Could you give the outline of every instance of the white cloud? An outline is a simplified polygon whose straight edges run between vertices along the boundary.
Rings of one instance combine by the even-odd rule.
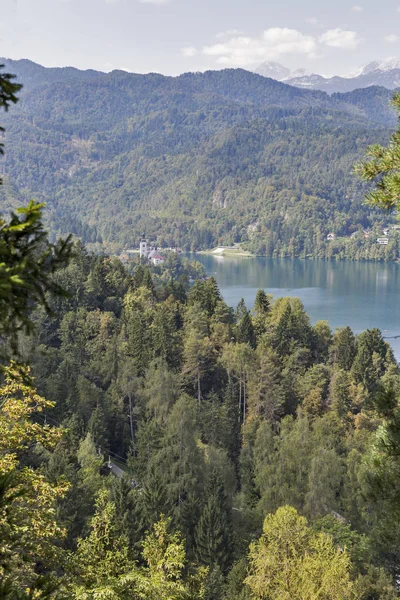
[[[121,0],[105,0],[105,3],[108,4],[115,4],[119,2]]]
[[[196,56],[197,52],[197,50],[195,47],[191,46],[187,47],[185,47],[181,49],[181,52],[183,56],[188,57],[192,57]]]
[[[354,5],[351,10],[356,13],[358,13],[363,12],[364,8],[360,5]]]
[[[318,20],[317,17],[309,17],[305,19],[306,22],[312,25],[316,25],[318,24]]]
[[[243,31],[236,29],[228,29],[228,30],[217,33],[215,37],[218,39],[228,39],[231,37],[243,35]]]
[[[354,49],[358,47],[362,40],[359,36],[355,31],[345,30],[338,28],[337,29],[327,30],[319,39],[320,43],[324,44],[330,47],[336,48],[347,49]]]
[[[216,59],[217,63],[229,66],[238,66],[245,67],[268,60],[276,60],[284,55],[291,54],[302,54],[310,56],[314,54],[317,46],[315,38],[311,36],[305,35],[298,31],[293,29],[276,27],[265,30],[261,36],[256,38],[252,38],[244,36],[235,36],[226,41],[212,45],[203,47],[203,53]]]
[[[394,34],[389,34],[385,36],[384,35],[384,40],[389,43],[396,43],[400,39],[398,35]]]

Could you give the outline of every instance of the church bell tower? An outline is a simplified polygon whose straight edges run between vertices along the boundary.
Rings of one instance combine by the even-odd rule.
[[[147,258],[148,256],[148,251],[147,242],[144,234],[143,233],[140,243],[140,248],[139,246],[140,252],[140,258]]]

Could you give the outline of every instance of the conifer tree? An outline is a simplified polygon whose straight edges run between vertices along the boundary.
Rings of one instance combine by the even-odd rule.
[[[265,418],[272,423],[276,423],[283,411],[284,395],[284,391],[282,385],[281,367],[278,355],[271,349],[263,350],[261,346],[257,349],[258,359],[257,367],[252,373],[249,383],[249,414],[252,419],[259,417]]]
[[[197,442],[198,436],[196,418],[197,413],[195,400],[186,395],[182,395],[174,405],[168,417],[158,449],[151,458],[150,466],[157,470],[166,492],[167,501],[177,515],[179,515],[183,502],[190,496],[199,494],[204,476],[204,461]]]
[[[331,408],[338,416],[341,420],[347,420],[352,407],[351,402],[350,386],[351,382],[349,372],[342,369],[338,369],[334,371],[331,381],[330,392],[330,404]]]
[[[272,296],[265,293],[265,291],[261,289],[257,291],[253,310],[254,314],[253,320],[255,333],[258,339],[267,331],[267,319],[271,309]]]
[[[331,355],[333,363],[342,369],[348,371],[351,369],[356,353],[356,339],[350,327],[346,326],[347,327],[340,328],[336,331],[333,337],[333,344],[331,350]]]
[[[230,513],[222,481],[214,470],[210,476],[205,497],[205,503],[195,532],[196,552],[199,561],[212,569],[219,567],[225,570],[229,564],[231,555],[231,539],[230,530],[231,524]]]
[[[392,136],[387,147],[377,144],[370,146],[367,150],[365,160],[355,166],[355,173],[366,181],[375,183],[375,187],[367,194],[367,200],[373,205],[386,209],[390,209],[399,208],[400,188],[400,125],[397,130]],[[400,118],[400,93],[396,92],[393,97],[392,103],[398,113],[399,120]]]
[[[255,346],[255,337],[253,324],[249,311],[248,313],[247,309],[243,316],[239,321],[236,326],[236,339],[239,344],[249,344],[253,349]]]
[[[147,529],[153,526],[162,516],[170,513],[172,507],[167,495],[165,480],[162,473],[158,469],[156,464],[151,464],[143,484],[141,492],[141,511],[144,524]]]
[[[140,377],[144,375],[148,357],[148,345],[147,343],[148,333],[143,315],[140,310],[135,310],[129,315],[129,319],[126,325],[127,343],[127,351],[132,359],[134,375]]]
[[[205,377],[210,375],[213,367],[215,351],[209,338],[203,338],[197,333],[193,331],[185,340],[183,357],[184,361],[183,372],[184,377],[196,391],[197,398],[200,405],[203,395],[203,381]]]
[[[269,312],[271,308],[271,296],[266,294],[264,290],[259,289],[256,294],[254,306],[254,311],[256,315],[262,315],[266,316]]]
[[[196,304],[210,317],[214,314],[217,305],[221,300],[221,295],[216,281],[214,277],[210,277],[207,281],[202,281],[196,280],[188,295],[188,302],[189,306]]]
[[[351,371],[353,377],[356,383],[361,383],[368,392],[376,391],[379,378],[384,374],[386,367],[385,363],[387,352],[387,346],[383,339],[381,332],[377,329],[371,329],[359,334],[357,342],[357,353],[354,359]]]

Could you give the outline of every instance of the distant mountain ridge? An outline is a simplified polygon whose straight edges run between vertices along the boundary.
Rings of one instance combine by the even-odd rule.
[[[386,142],[397,120],[389,104],[392,93],[383,87],[373,87],[344,94],[302,89],[240,69],[191,73],[172,78],[157,74],[140,75],[119,71],[104,73],[67,68],[47,69],[29,61],[0,60],[24,85],[20,102],[4,115],[6,156],[0,163],[4,184],[0,190],[0,209],[6,210],[33,197],[47,203],[48,223],[52,236],[72,232],[99,250],[116,251],[135,244],[144,230],[160,247],[178,245],[186,249],[196,249],[237,242],[245,242],[269,255],[289,256],[312,255],[324,256],[327,234],[348,235],[360,228],[368,228],[387,218],[363,206],[365,187],[352,176],[352,167],[371,142]]]
[[[400,58],[392,57],[386,59],[373,61],[365,65],[353,73],[346,76],[334,76],[329,78],[316,74],[293,72],[278,63],[264,63],[257,68],[255,72],[261,75],[275,78],[278,80],[303,89],[318,90],[324,91],[330,94],[335,93],[344,93],[373,86],[381,86],[387,89],[392,90],[400,87]]]

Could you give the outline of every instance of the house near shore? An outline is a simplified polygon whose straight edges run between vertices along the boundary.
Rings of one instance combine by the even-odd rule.
[[[164,263],[164,258],[158,253],[157,253],[153,255],[151,259],[150,259],[153,264],[154,265],[156,266],[161,264]]]

